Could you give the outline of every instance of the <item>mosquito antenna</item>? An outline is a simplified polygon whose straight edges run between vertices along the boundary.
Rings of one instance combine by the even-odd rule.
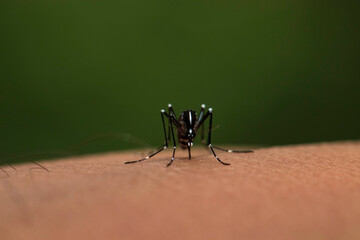
[[[213,131],[220,127],[220,125],[217,125],[210,130]]]

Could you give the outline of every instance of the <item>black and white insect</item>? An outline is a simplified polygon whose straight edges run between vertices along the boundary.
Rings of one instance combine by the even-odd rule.
[[[125,162],[125,164],[140,162],[151,158],[167,148],[171,140],[171,135],[173,142],[173,152],[172,157],[170,161],[166,166],[170,166],[174,160],[176,147],[176,144],[173,126],[174,124],[177,129],[178,133],[178,139],[181,149],[188,149],[189,159],[191,159],[191,148],[193,145],[193,141],[197,134],[200,128],[201,134],[201,139],[202,143],[206,143],[204,141],[205,134],[204,133],[204,122],[209,118],[209,124],[207,144],[215,158],[221,163],[225,165],[230,165],[230,163],[223,162],[216,154],[214,150],[215,149],[231,153],[251,153],[254,151],[247,150],[243,151],[233,150],[229,150],[218,147],[212,145],[211,141],[212,125],[212,119],[213,113],[211,107],[204,115],[205,109],[205,104],[202,104],[200,113],[198,118],[196,111],[190,110],[182,111],[178,119],[177,119],[174,111],[171,104],[168,104],[168,114],[163,108],[161,111],[161,116],[165,140],[165,142],[163,146],[157,149],[156,151],[145,158],[138,160]],[[164,116],[169,120],[169,125],[167,133],[165,123]]]

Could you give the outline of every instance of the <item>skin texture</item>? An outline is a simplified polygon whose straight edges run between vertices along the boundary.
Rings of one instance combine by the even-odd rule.
[[[193,158],[188,160],[186,151],[177,151],[175,160],[171,167],[165,167],[171,157],[171,150],[167,150],[152,159],[139,163],[125,165],[123,162],[143,157],[133,152],[110,153],[40,162],[50,170],[50,173],[39,169],[30,169],[36,166],[29,164],[15,165],[17,171],[3,165],[9,176],[0,171],[0,239],[171,239],[360,239],[360,142],[351,142],[325,143],[291,146],[274,147],[258,149],[253,154],[217,153],[223,161],[230,162],[230,166],[220,165],[207,149],[195,148],[192,153]]]

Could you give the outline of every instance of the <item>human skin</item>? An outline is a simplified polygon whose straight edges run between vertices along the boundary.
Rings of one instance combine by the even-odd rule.
[[[133,151],[93,155],[41,162],[50,172],[44,171],[30,163],[15,166],[17,171],[5,166],[1,166],[8,174],[0,171],[0,239],[198,239],[360,239],[360,141],[349,142],[325,143],[255,149],[255,153],[247,154],[225,153],[217,151],[220,158],[231,165],[225,166],[217,162],[208,150],[200,148],[194,149],[191,160],[187,160],[187,152],[178,149],[175,160],[170,167],[165,167],[171,158],[172,150],[167,150],[148,160],[133,164],[123,164],[123,162],[142,158]]]

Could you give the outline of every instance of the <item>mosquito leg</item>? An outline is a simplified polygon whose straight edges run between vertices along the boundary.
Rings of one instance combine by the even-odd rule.
[[[210,120],[212,126],[212,124],[212,111],[211,107],[207,113],[206,113],[204,117],[203,116],[205,106],[203,103],[199,118],[196,128],[197,130],[200,126],[201,128],[201,141],[205,146],[209,146],[210,143],[211,145],[211,134],[212,130],[213,130],[211,125],[210,127],[209,125],[209,134],[210,142],[209,139],[207,144],[205,144],[204,139],[204,122],[210,115]],[[218,147],[212,145],[212,148],[231,153],[251,153],[254,151],[248,150],[241,151],[237,150],[229,150]],[[216,128],[215,126],[214,130]],[[213,149],[212,152],[214,152]]]
[[[169,103],[168,106],[168,116],[170,116],[172,114],[176,120],[176,115],[173,109],[172,104]],[[168,127],[168,141],[170,142],[171,133],[170,130],[171,132],[170,127],[170,122],[169,120]]]
[[[212,147],[215,149],[217,149],[225,152],[232,153],[253,153],[253,151],[251,150],[230,150],[229,148],[229,150],[214,146]]]
[[[254,151],[246,150],[247,151],[230,150],[225,149],[214,146],[212,146],[211,141],[212,123],[212,110],[210,107],[209,112],[210,119],[209,122],[209,128],[208,141],[208,145],[211,150],[213,154],[219,162],[225,165],[231,165],[228,163],[222,162],[217,156],[215,152],[214,153],[214,148],[222,151],[238,153],[251,153]]]
[[[201,143],[205,144],[205,140],[204,127],[206,125],[202,124],[201,129]],[[203,116],[204,114],[205,104],[202,104],[201,107],[201,109],[199,117],[199,121],[201,121],[204,116]]]
[[[173,149],[173,153],[172,157],[170,161],[167,165],[168,168],[172,163],[174,160],[176,148],[176,144],[175,137],[173,129],[173,123],[172,125],[173,119],[174,116],[171,113],[169,119],[170,120],[170,124],[171,132],[173,139],[173,143],[174,145]]]
[[[154,156],[168,147],[168,141],[166,131],[165,122],[164,120],[165,110],[162,109],[161,112],[161,116],[163,128],[165,141],[165,145],[164,146],[159,148],[157,151],[142,159],[133,161],[128,161],[123,164],[127,164],[139,162],[149,159]]]
[[[210,143],[209,146],[209,147],[211,151],[217,160],[224,165],[230,165],[230,163],[227,163],[220,160],[216,154],[213,149],[213,147]]]
[[[176,117],[176,115],[173,109],[172,104],[168,104],[169,114],[170,116],[172,114],[175,119]]]
[[[191,159],[191,148],[192,147],[188,146],[188,151],[189,159]]]
[[[210,116],[209,123],[209,125],[208,140],[207,144],[209,147],[215,158],[221,163],[225,165],[230,165],[230,163],[226,163],[220,160],[213,149],[213,147],[211,143],[212,124],[212,108],[209,108],[207,115],[208,116]]]

